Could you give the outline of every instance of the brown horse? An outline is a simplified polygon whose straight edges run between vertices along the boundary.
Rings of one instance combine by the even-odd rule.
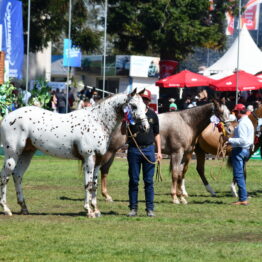
[[[220,144],[219,138],[220,140],[221,133],[218,132],[218,130],[212,131],[210,126],[204,130],[199,137],[196,146],[195,150],[197,161],[197,170],[205,186],[207,191],[211,193],[212,196],[216,196],[215,192],[209,184],[205,176],[205,168],[204,170],[205,162],[205,154],[207,153],[211,154],[216,155]],[[254,111],[256,112],[251,113],[249,116],[254,126],[254,129],[257,130],[258,123],[258,119],[262,117],[262,106],[259,107],[259,108]],[[258,136],[260,137],[255,145],[254,149],[252,153],[258,150],[258,148],[262,146],[262,139],[260,135]],[[235,185],[234,181],[231,185],[231,189],[233,196],[237,197],[237,196]],[[231,147],[227,147],[225,153],[226,156],[230,155],[231,149]],[[259,133],[262,130],[258,130]]]
[[[172,176],[172,183],[171,192],[173,203],[179,204],[180,202],[186,204],[187,202],[182,194],[182,182],[184,175],[186,172],[198,137],[201,133],[208,125],[210,122],[210,117],[214,114],[224,122],[229,116],[229,110],[223,105],[219,105],[216,101],[205,105],[181,111],[164,113],[159,115],[160,132],[161,138],[162,153],[170,155],[170,168]],[[108,151],[104,156],[107,162],[104,166],[101,167],[102,180],[101,184],[102,190],[102,194],[108,201],[112,200],[107,191],[106,182],[106,178],[109,169],[113,161],[116,151],[126,142],[126,137],[120,134],[120,126],[116,132],[117,136],[114,137]]]

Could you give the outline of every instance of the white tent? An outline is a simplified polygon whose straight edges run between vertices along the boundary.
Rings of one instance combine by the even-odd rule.
[[[237,69],[238,51],[238,38],[240,39],[239,46],[239,70],[243,70],[249,73],[254,74],[258,73],[258,72],[262,71],[262,53],[253,40],[247,29],[245,24],[240,32],[239,37],[236,38],[232,45],[224,55],[216,62],[202,73],[207,76],[218,74],[222,76],[226,76],[231,74]]]

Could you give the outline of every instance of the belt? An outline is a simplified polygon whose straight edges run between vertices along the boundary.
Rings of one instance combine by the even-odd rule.
[[[149,144],[151,145],[139,145],[138,144],[139,148],[143,149],[153,145],[154,144]],[[137,147],[134,145],[130,145],[130,147]]]

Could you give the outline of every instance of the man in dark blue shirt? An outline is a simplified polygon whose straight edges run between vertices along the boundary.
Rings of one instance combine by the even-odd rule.
[[[130,211],[128,214],[128,216],[132,217],[137,215],[138,203],[138,193],[139,177],[141,166],[142,166],[144,184],[147,216],[151,217],[155,216],[153,210],[154,212],[154,183],[153,179],[155,168],[155,147],[156,145],[157,157],[158,162],[162,158],[161,149],[161,144],[159,132],[159,123],[157,114],[151,109],[148,106],[151,100],[151,93],[149,90],[145,90],[143,94],[141,94],[144,102],[147,106],[147,110],[146,115],[148,119],[150,125],[150,129],[147,133],[140,131],[140,127],[139,123],[134,125],[130,125],[130,130],[128,136],[128,144],[129,144],[127,157],[129,166],[128,175],[129,173],[129,205]]]

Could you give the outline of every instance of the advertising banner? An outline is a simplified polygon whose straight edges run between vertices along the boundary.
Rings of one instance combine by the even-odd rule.
[[[1,5],[0,24],[3,24],[2,31],[3,31],[2,38],[2,49],[5,53],[5,58],[9,64],[9,77],[17,78],[22,79],[22,70],[24,54],[24,46],[23,31],[22,8],[22,4],[20,1],[12,0],[3,0]]]
[[[245,24],[246,24],[248,30],[256,30],[258,25],[257,24],[257,8],[258,10],[257,5],[254,5],[245,10],[245,11],[242,17],[242,25]]]
[[[72,40],[68,39],[64,39],[64,44],[63,61],[63,66],[77,67],[81,67],[81,53],[80,49],[74,46],[72,48]]]
[[[130,63],[130,76],[133,77],[153,77],[158,78],[159,76],[159,61],[160,59],[156,57],[135,56],[134,56],[131,56]]]
[[[235,20],[233,15],[231,13],[227,12],[226,15],[227,24],[226,31],[226,35],[233,35],[234,33],[234,24]]]
[[[159,79],[162,79],[172,75],[175,74],[178,64],[178,62],[177,61],[167,60],[162,60],[159,62],[160,70],[160,75]]]

